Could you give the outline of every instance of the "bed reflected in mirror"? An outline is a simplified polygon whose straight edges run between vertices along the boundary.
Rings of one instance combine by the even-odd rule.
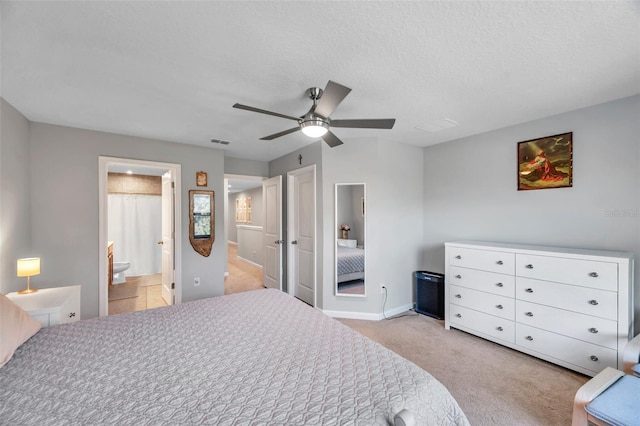
[[[336,294],[340,296],[361,297],[366,296],[365,275],[365,190],[365,183],[359,183],[352,184],[339,183],[335,185],[335,272]]]

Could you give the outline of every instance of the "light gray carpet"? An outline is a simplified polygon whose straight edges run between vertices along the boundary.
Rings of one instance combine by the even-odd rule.
[[[350,320],[344,319],[340,321],[413,362],[429,372],[447,387],[466,414],[472,425],[538,425],[543,426],[571,424],[573,398],[579,387],[587,381],[589,377],[524,354],[457,330],[444,330],[444,322],[411,312],[406,316],[380,321]]]

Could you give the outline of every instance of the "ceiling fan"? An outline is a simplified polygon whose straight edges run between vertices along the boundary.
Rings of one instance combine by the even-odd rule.
[[[306,92],[313,103],[309,111],[301,117],[296,117],[236,103],[232,107],[293,120],[299,123],[296,127],[260,138],[260,140],[271,140],[300,130],[309,137],[320,137],[331,147],[335,147],[344,143],[330,131],[330,127],[347,128],[359,128],[392,129],[395,123],[395,119],[339,119],[331,120],[329,117],[346,96],[350,93],[351,89],[329,80],[324,90],[317,87],[309,88]]]

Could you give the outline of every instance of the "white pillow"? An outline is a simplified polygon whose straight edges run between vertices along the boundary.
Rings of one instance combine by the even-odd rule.
[[[41,327],[41,323],[35,320],[26,312],[1,293],[0,296],[0,367],[4,366],[12,357],[16,349],[29,339],[32,336],[39,331]]]

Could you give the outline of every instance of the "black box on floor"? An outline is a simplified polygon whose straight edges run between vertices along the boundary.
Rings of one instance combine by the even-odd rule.
[[[424,271],[416,271],[414,274],[414,284],[416,299],[416,304],[415,311],[421,314],[433,317],[437,319],[444,319],[444,275],[439,273]]]

